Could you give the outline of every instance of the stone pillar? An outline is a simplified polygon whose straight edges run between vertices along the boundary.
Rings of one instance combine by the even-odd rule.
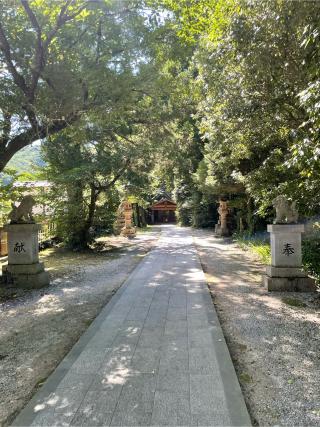
[[[226,201],[220,200],[219,203],[220,204],[218,210],[219,216],[219,220],[215,227],[215,233],[219,236],[229,236],[230,234],[227,224],[227,217],[229,213],[228,202]]]
[[[122,206],[123,206],[125,222],[125,224],[121,231],[121,235],[130,238],[132,238],[136,236],[136,230],[134,226],[133,228],[132,222],[132,218],[133,212],[131,203],[127,202],[124,202]]]
[[[41,224],[28,223],[12,224],[5,225],[4,229],[8,234],[8,265],[3,267],[3,274],[7,277],[7,281],[12,281],[14,286],[26,288],[39,288],[49,284],[49,275],[44,269],[44,264],[39,262],[39,252],[38,233],[41,228]]]
[[[271,253],[271,266],[267,266],[264,278],[264,283],[269,291],[297,291],[308,292],[316,290],[315,281],[307,276],[302,267],[301,235],[304,231],[304,224],[275,224],[273,225],[268,225],[268,232],[270,233]]]

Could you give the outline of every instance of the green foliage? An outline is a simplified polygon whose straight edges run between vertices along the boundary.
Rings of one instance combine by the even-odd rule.
[[[180,225],[184,226],[188,226],[192,225],[192,208],[191,204],[187,201],[186,200],[183,204],[177,205],[176,216],[177,221]]]
[[[194,169],[193,182],[186,183],[191,193],[195,189],[214,199],[218,199],[219,195],[230,196],[235,194],[244,195],[250,205],[250,215],[243,216],[247,226],[253,233],[256,221],[253,217],[269,215],[272,198],[281,193],[298,201],[299,208],[304,214],[317,213],[319,204],[319,141],[318,137],[319,121],[319,41],[320,3],[315,1],[301,2],[298,8],[293,1],[268,0],[263,2],[206,0],[173,2],[169,0],[163,3],[172,10],[176,18],[176,31],[182,39],[194,43],[194,55],[188,69],[189,87],[194,110],[193,116],[202,144],[202,155]]]
[[[121,196],[132,197],[146,207],[151,195],[165,189],[177,201],[179,222],[184,225],[211,226],[216,222],[216,203],[221,196],[226,197],[234,210],[239,230],[247,229],[251,235],[262,224],[261,219],[270,217],[272,199],[280,193],[297,200],[302,214],[318,213],[320,168],[319,122],[320,52],[319,42],[320,2],[303,0],[298,5],[290,0],[254,2],[247,0],[129,0],[124,3],[114,0],[92,1],[33,0],[28,3],[36,19],[30,19],[30,10],[20,2],[5,0],[0,5],[3,26],[19,77],[15,76],[2,41],[0,52],[0,64],[3,71],[0,86],[0,170],[15,149],[38,139],[46,139],[45,146],[48,176],[55,184],[56,210],[65,239],[89,241],[88,229],[104,224],[108,229]],[[21,155],[18,168],[30,169],[29,157]],[[255,249],[267,260],[268,255],[262,244]]]
[[[252,383],[252,379],[250,375],[249,374],[245,372],[241,372],[239,376],[241,382],[246,383],[244,384],[248,384]]]
[[[281,301],[288,305],[292,307],[302,308],[306,307],[306,304],[302,301],[300,299],[289,297],[283,297]]]
[[[148,181],[148,173],[151,164],[152,156],[150,143],[139,134],[140,127],[136,129],[132,126],[130,136],[126,129],[130,124],[130,118],[124,116],[122,109],[116,116],[117,109],[113,114],[113,121],[106,129],[105,116],[95,115],[86,121],[79,122],[78,126],[70,127],[52,140],[48,141],[43,147],[44,157],[47,163],[46,175],[49,180],[54,183],[51,193],[52,204],[57,224],[58,233],[69,246],[77,248],[87,247],[92,241],[95,234],[102,231],[112,231],[112,225],[115,219],[116,212],[122,196],[134,195],[143,184]],[[123,130],[119,129],[119,123],[127,123]]]
[[[212,41],[218,41],[224,34],[224,28],[229,25],[230,18],[235,11],[239,9],[239,3],[235,0],[181,0],[177,1],[173,0],[163,0],[163,4],[174,12],[179,18],[176,23],[176,30],[180,37],[187,41],[192,43],[195,42],[198,37],[205,32]]]
[[[302,240],[302,258],[304,267],[312,276],[316,278],[318,285],[320,282],[320,236],[314,236],[314,237]]]
[[[0,5],[1,23],[0,40],[0,66],[1,70],[0,97],[0,170],[6,165],[12,156],[23,147],[39,139],[43,139],[60,131],[73,124],[88,113],[107,113],[106,124],[110,121],[116,104],[118,113],[122,108],[127,115],[132,111],[131,107],[134,102],[138,104],[145,94],[136,76],[139,72],[144,73],[144,89],[148,86],[152,47],[152,35],[157,26],[149,20],[143,1],[128,0],[124,3],[113,0],[88,1],[84,0],[64,1],[65,0],[20,2],[9,0],[3,0]]]
[[[107,192],[101,195],[97,203],[96,210],[93,222],[95,229],[95,235],[103,233],[109,233],[109,234],[113,232],[113,226],[116,219],[117,210],[120,203],[120,196],[119,191],[115,188],[110,188]]]

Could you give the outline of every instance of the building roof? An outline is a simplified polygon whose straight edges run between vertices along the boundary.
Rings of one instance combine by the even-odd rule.
[[[51,185],[53,184],[46,180],[43,180],[39,181],[18,181],[13,184],[14,187],[21,188],[45,188],[53,186]]]
[[[169,199],[164,198],[155,203],[151,206],[151,210],[175,210],[177,205],[176,204],[176,203]]]

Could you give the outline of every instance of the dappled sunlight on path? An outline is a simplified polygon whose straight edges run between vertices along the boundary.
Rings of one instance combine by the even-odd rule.
[[[164,226],[158,245],[139,265],[53,374],[16,421],[14,425],[111,425],[115,426],[152,425],[190,426],[203,425],[213,426],[246,425],[250,422],[240,389],[212,302],[189,230],[172,226]]]

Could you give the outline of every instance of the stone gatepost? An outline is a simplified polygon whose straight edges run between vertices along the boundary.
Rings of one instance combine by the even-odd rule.
[[[4,230],[8,233],[8,265],[3,267],[3,273],[9,281],[13,282],[14,286],[26,288],[39,288],[49,284],[49,275],[44,269],[44,264],[39,262],[39,252],[38,233],[41,228],[40,224],[30,223],[18,223],[16,224],[9,224],[4,226]]]
[[[125,224],[123,228],[121,230],[121,235],[125,237],[132,238],[136,236],[136,230],[134,226],[132,224],[132,214],[133,216],[132,204],[128,202],[123,202],[122,206],[124,213]]]
[[[316,287],[314,279],[310,278],[302,269],[302,260],[301,235],[304,231],[304,225],[296,223],[298,219],[298,215],[295,207],[295,203],[287,201],[284,196],[279,196],[273,201],[277,214],[274,224],[268,225],[267,229],[270,234],[271,252],[271,266],[267,266],[266,270],[266,274],[263,278],[264,284],[269,291],[295,291],[308,292],[315,291]]]

